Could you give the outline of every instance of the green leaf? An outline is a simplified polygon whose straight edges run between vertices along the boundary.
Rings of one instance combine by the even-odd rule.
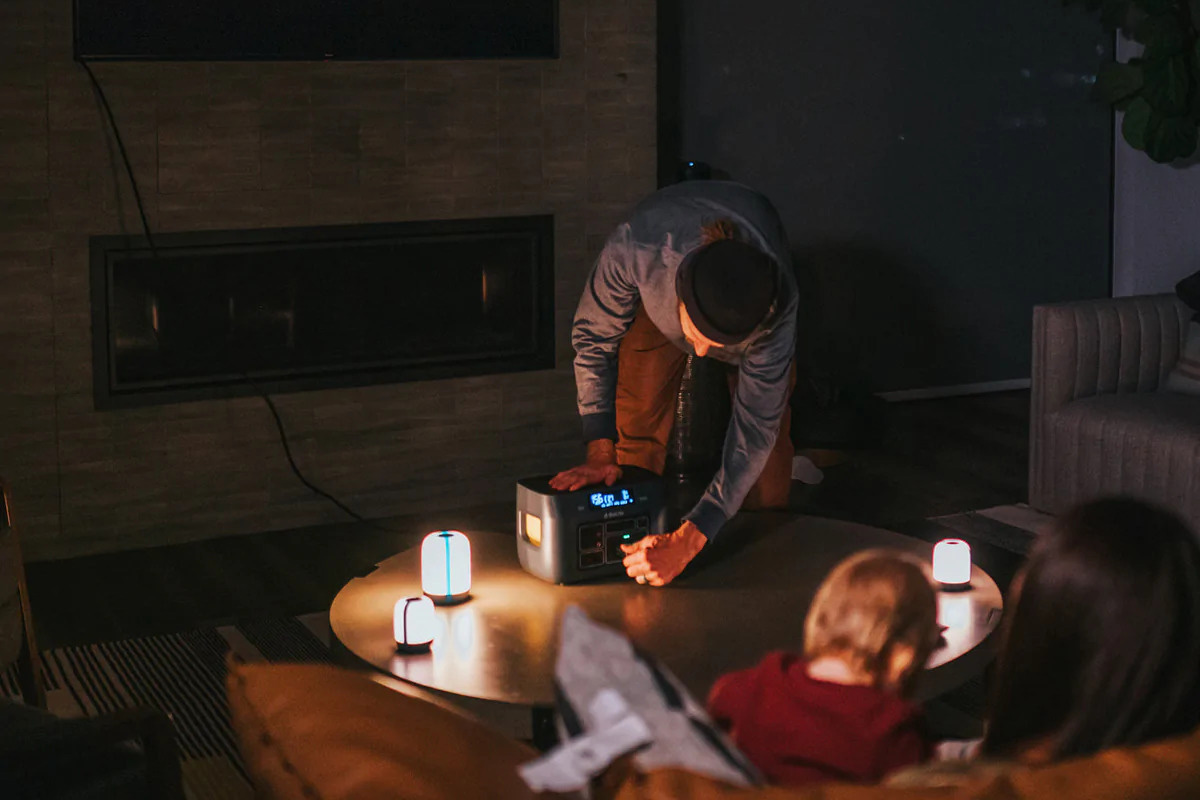
[[[1142,98],[1138,97],[1133,100],[1125,112],[1122,124],[1122,134],[1125,139],[1133,148],[1144,151],[1146,147],[1146,129],[1153,112],[1149,104]]]
[[[1182,117],[1159,118],[1152,116],[1146,128],[1146,152],[1156,162],[1167,163],[1180,158],[1186,158],[1195,152],[1197,145],[1198,128],[1194,122]]]
[[[1200,31],[1200,0],[1188,0],[1188,6],[1193,27],[1196,31]]]
[[[1177,116],[1186,113],[1191,82],[1188,67],[1188,60],[1180,53],[1167,58],[1149,62],[1143,67],[1143,79],[1141,94],[1154,110],[1164,116]]]
[[[1187,34],[1180,19],[1170,13],[1146,17],[1134,25],[1131,34],[1134,40],[1146,46],[1148,58],[1152,59],[1177,52],[1187,44]]]
[[[1139,66],[1114,62],[1108,62],[1100,68],[1093,92],[1096,99],[1109,103],[1115,103],[1136,93],[1143,87],[1143,69]]]

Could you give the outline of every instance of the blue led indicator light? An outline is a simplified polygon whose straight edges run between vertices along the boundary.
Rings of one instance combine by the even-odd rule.
[[[589,501],[593,508],[607,508],[615,506],[623,506],[635,503],[635,498],[628,489],[622,489],[619,493],[613,492],[594,492],[589,495]]]

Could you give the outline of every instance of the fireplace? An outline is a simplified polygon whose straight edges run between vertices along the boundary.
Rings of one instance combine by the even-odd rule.
[[[94,395],[97,409],[235,396],[550,368],[554,366],[553,217],[534,216],[322,227],[160,234],[149,244],[144,238],[105,236],[91,238]]]

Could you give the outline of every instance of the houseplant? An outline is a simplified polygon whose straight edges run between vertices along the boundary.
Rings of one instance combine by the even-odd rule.
[[[1121,129],[1123,137],[1132,147],[1143,151],[1156,162],[1164,163],[1191,156],[1196,151],[1200,118],[1200,0],[1063,0],[1065,6],[1080,2],[1089,11],[1098,12],[1106,26],[1117,28],[1144,47],[1142,54],[1125,62],[1113,61],[1104,64],[1099,71],[1095,88],[1097,97],[1124,112]]]

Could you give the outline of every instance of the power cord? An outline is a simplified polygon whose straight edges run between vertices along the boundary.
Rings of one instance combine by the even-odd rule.
[[[246,372],[241,372],[247,381],[263,399],[274,420],[289,467],[301,484],[317,495],[327,500],[356,521],[390,532],[394,531],[362,516],[333,495],[316,485],[305,476],[294,459],[284,424],[276,406],[269,394],[261,389]],[[132,189],[143,231],[153,259],[158,260],[158,254],[148,221],[137,181],[113,112],[102,86],[86,60],[78,60],[87,74],[104,110]]]
[[[391,530],[361,516],[333,495],[314,484],[305,477],[294,459],[281,417],[271,397],[267,393],[260,390],[259,394],[265,402],[274,419],[289,466],[300,482],[315,494],[326,499],[349,516],[360,522],[387,530]]]
[[[111,130],[113,134],[131,186],[145,237],[153,257],[157,260],[157,252],[145,212],[140,190],[133,171],[129,157],[112,110],[106,95],[101,85],[87,61],[81,59],[79,62],[88,76],[105,112]]]

